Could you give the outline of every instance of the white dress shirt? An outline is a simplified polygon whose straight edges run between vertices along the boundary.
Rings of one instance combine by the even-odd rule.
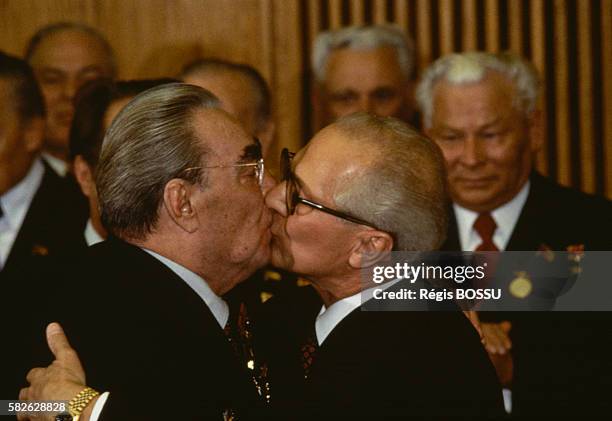
[[[87,222],[86,227],[84,231],[84,236],[87,246],[91,246],[95,244],[99,243],[105,240],[96,230],[93,225],[90,217]]]
[[[195,273],[181,265],[148,249],[141,248],[146,252],[157,259],[172,270],[178,276],[188,284],[204,302],[223,330],[229,318],[229,308],[226,302],[220,297],[216,295],[208,285],[205,280]],[[92,410],[90,421],[97,421],[108,398],[109,392],[105,392],[95,404]]]
[[[41,154],[43,158],[54,171],[58,175],[63,178],[68,172],[68,164],[64,161],[52,155],[44,152]]]
[[[0,270],[3,268],[29,209],[32,201],[42,181],[44,174],[44,166],[40,159],[36,159],[23,179],[16,185],[0,197],[0,205],[3,211],[3,216],[0,220]]]
[[[497,227],[493,235],[493,242],[497,247],[501,251],[505,250],[528,196],[530,187],[530,182],[528,181],[513,199],[500,207],[492,211],[491,215],[497,225]],[[480,213],[464,208],[457,204],[453,204],[455,213],[460,244],[463,251],[474,251],[481,244],[482,240],[476,231],[473,226],[479,214]]]

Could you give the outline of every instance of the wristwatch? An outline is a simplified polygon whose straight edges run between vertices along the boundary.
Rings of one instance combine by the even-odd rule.
[[[55,416],[55,421],[78,421],[83,411],[91,401],[94,398],[99,395],[99,392],[89,387],[86,387],[78,393],[73,399],[69,401],[68,406],[68,411],[59,414]]]

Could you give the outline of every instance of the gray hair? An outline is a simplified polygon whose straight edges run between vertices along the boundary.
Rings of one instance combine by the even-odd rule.
[[[263,76],[253,67],[249,65],[218,59],[206,58],[204,59],[198,59],[184,66],[179,77],[183,79],[188,76],[200,74],[213,73],[229,72],[237,74],[245,78],[249,84],[254,95],[256,110],[255,114],[257,119],[256,126],[261,131],[271,119],[271,97],[270,90]]]
[[[98,191],[102,222],[109,231],[120,238],[131,239],[144,239],[155,227],[158,217],[158,211],[163,201],[164,188],[168,181],[179,176],[193,183],[201,181],[203,175],[202,170],[184,172],[188,168],[201,166],[209,151],[203,146],[194,131],[193,123],[194,113],[200,109],[219,108],[219,102],[210,92],[195,86],[178,83],[171,83],[152,88],[137,96],[116,116],[104,139],[96,174],[96,183]]]
[[[455,85],[477,83],[483,80],[490,71],[496,72],[507,78],[515,86],[514,106],[520,111],[527,115],[535,110],[539,93],[540,84],[537,72],[528,62],[517,56],[510,53],[467,52],[450,54],[442,57],[437,60],[426,69],[416,89],[416,100],[422,113],[425,127],[431,127],[433,109],[433,90],[437,82],[442,80]]]
[[[57,22],[43,27],[36,32],[30,39],[25,50],[25,59],[30,63],[33,56],[42,42],[47,38],[55,34],[67,31],[73,31],[80,32],[89,36],[96,40],[102,47],[106,54],[113,79],[117,73],[116,61],[113,49],[107,39],[98,31],[92,27],[81,23],[73,22]]]
[[[324,82],[327,61],[331,52],[339,49],[366,50],[384,47],[391,47],[395,50],[400,68],[404,77],[410,79],[414,70],[415,62],[415,51],[413,41],[397,27],[390,25],[370,25],[368,26],[354,26],[342,28],[338,30],[321,32],[317,37],[313,45],[311,60],[312,70],[318,82]]]
[[[355,113],[337,120],[332,126],[345,134],[359,148],[368,148],[374,158],[374,163],[366,168],[358,175],[348,180],[340,180],[334,199],[336,205],[344,211],[370,222],[382,230],[392,233],[395,241],[394,250],[407,251],[428,251],[438,249],[445,239],[448,220],[449,203],[444,160],[441,152],[435,143],[425,137],[400,120],[390,117],[382,117],[366,113]]]

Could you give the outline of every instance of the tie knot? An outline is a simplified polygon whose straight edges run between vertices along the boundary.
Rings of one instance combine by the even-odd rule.
[[[473,226],[475,230],[479,235],[483,241],[492,241],[493,235],[497,226],[497,225],[490,213],[486,212],[484,213],[480,213]]]

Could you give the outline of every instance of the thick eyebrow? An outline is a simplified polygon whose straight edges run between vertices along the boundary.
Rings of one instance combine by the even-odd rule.
[[[240,162],[244,162],[256,160],[262,158],[262,153],[261,144],[259,140],[255,137],[253,137],[254,142],[246,146],[243,150],[243,152],[240,158]]]

